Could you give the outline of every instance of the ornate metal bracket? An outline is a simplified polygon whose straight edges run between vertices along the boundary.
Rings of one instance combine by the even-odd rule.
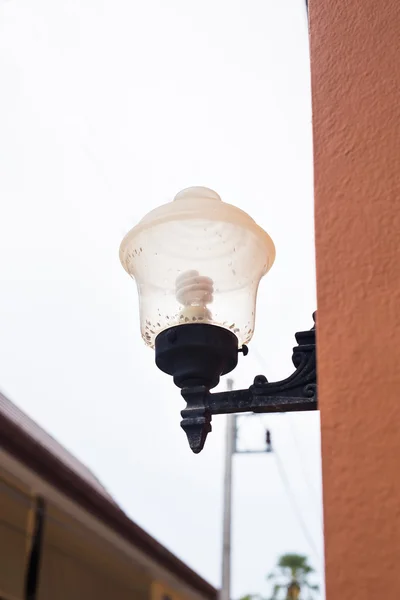
[[[311,330],[297,333],[295,337],[298,344],[293,350],[292,360],[296,369],[294,373],[284,380],[270,383],[265,376],[261,375],[255,377],[253,385],[244,390],[236,390],[212,394],[206,386],[200,386],[182,389],[181,393],[187,404],[186,408],[181,413],[182,419],[181,426],[186,433],[190,447],[194,453],[198,453],[203,449],[206,438],[211,429],[211,415],[246,412],[267,413],[317,410],[316,342],[315,325]]]

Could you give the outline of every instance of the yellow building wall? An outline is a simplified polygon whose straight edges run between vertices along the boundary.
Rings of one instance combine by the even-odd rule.
[[[38,594],[38,600],[149,600],[150,596],[151,578],[125,555],[116,551],[95,534],[88,530],[68,515],[52,506],[48,506],[42,554],[42,561]]]
[[[116,547],[91,528],[83,524],[77,516],[73,517],[60,507],[56,506],[44,498],[45,504],[45,512],[36,600],[187,600],[198,595],[178,593],[171,585],[172,578],[168,578],[169,584],[161,580],[155,581],[152,573],[121,549]],[[0,600],[24,600],[25,580],[34,533],[36,499],[32,489],[0,465]]]
[[[151,586],[151,600],[186,600],[183,596],[179,595],[173,590],[165,584],[161,582],[153,582]]]
[[[150,600],[151,590],[151,579],[148,573],[142,569],[125,554],[116,550],[104,540],[62,511],[47,502],[37,596],[37,600]],[[29,489],[0,468],[0,599],[5,600],[24,600],[24,590],[26,571],[32,539],[34,498]]]
[[[27,529],[29,513],[32,504],[30,495],[8,481],[0,474],[0,596],[6,600],[23,600],[25,568],[28,547],[27,542]]]

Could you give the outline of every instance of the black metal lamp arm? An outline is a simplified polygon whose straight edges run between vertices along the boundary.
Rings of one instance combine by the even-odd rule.
[[[198,453],[202,450],[208,433],[211,431],[211,415],[247,412],[267,413],[317,410],[316,342],[314,325],[312,330],[295,334],[298,345],[294,348],[292,360],[296,370],[287,378],[278,382],[268,382],[266,377],[262,375],[255,377],[253,385],[244,390],[235,390],[211,394],[207,387],[203,386],[182,389],[181,393],[187,404],[186,408],[181,413],[183,419],[181,425],[186,433],[192,451]]]

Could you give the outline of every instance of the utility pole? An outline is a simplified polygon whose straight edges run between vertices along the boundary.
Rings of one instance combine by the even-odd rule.
[[[222,585],[220,595],[220,600],[231,600],[230,594],[231,574],[231,531],[232,509],[232,465],[233,455],[235,451],[236,425],[236,416],[232,414],[228,414],[226,424],[225,461],[224,484],[223,511],[223,534],[222,557]],[[228,378],[227,383],[228,392],[233,389],[233,380]]]
[[[226,424],[225,461],[224,484],[223,513],[223,534],[222,557],[222,584],[220,594],[220,600],[231,600],[230,594],[231,574],[231,540],[232,506],[232,476],[233,458],[234,454],[256,454],[273,452],[272,447],[270,431],[266,429],[265,436],[265,448],[262,450],[238,450],[237,445],[237,419],[236,415],[228,414]],[[227,383],[228,392],[233,389],[233,380],[228,378]],[[251,414],[246,417],[260,416],[259,415]]]

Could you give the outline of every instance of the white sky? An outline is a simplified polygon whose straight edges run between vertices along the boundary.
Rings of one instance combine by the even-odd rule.
[[[295,331],[312,327],[311,315],[316,306],[314,265],[311,112],[307,23],[304,0],[3,0],[0,4],[0,276],[0,387],[10,398],[92,468],[131,517],[216,586],[220,581],[220,562],[224,417],[217,418],[203,454],[192,455],[179,425],[182,402],[173,382],[153,366],[154,354],[141,343],[135,286],[119,265],[118,248],[123,235],[150,209],[171,199],[183,187],[202,184],[216,190],[224,200],[245,209],[272,235],[277,247],[277,261],[260,288],[256,334],[247,359],[242,359],[234,374],[236,387],[249,385],[256,374],[264,371],[271,381],[290,374]],[[308,554],[321,574],[322,561],[314,556],[286,494],[273,455],[234,457],[233,596],[268,590],[264,579],[280,553],[291,551]],[[265,417],[307,527],[322,557],[320,448],[318,413]],[[250,420],[242,423],[243,436],[252,439]]]

